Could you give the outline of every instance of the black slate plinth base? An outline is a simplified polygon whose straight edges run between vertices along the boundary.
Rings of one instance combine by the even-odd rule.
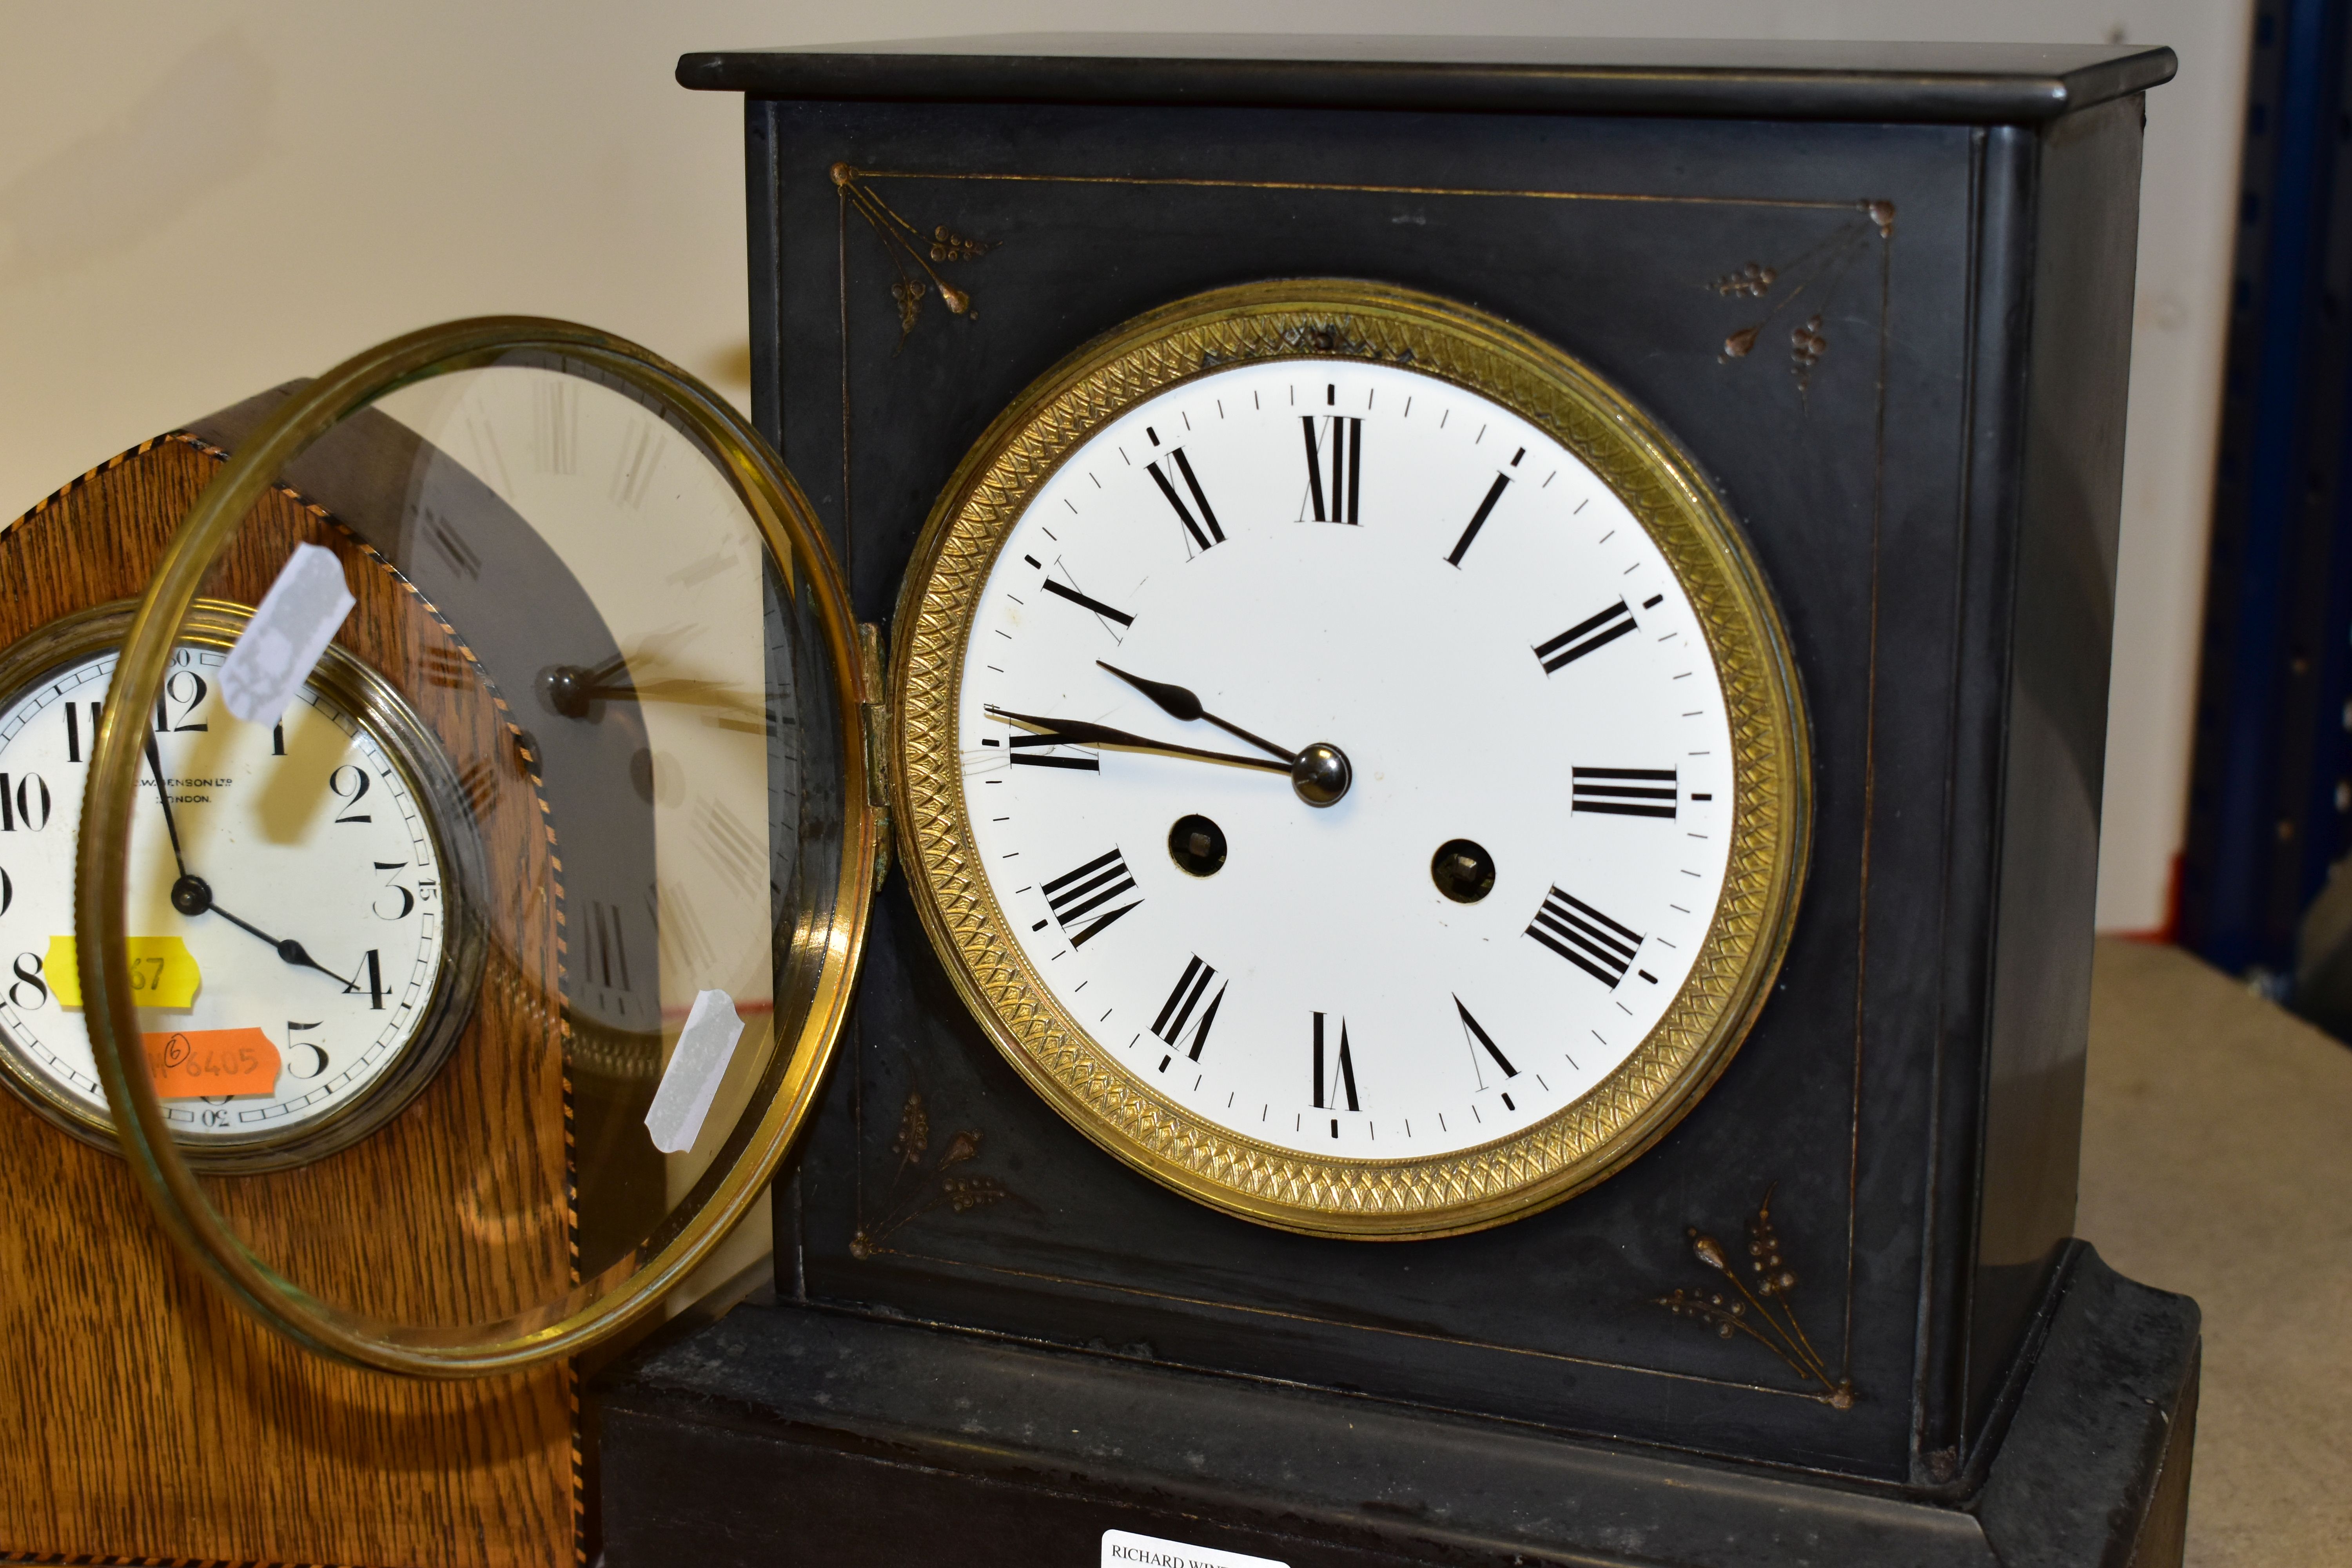
[[[1866,1564],[2172,1568],[2180,1561],[2199,1366],[2199,1311],[2190,1300],[2125,1280],[2082,1247],[2053,1306],[2045,1343],[1995,1456],[1969,1497],[1917,1497],[1793,1473],[1729,1466],[1365,1399],[834,1312],[753,1302],[616,1372],[599,1389],[606,1568],[663,1564],[1092,1566],[1108,1528],[1272,1558],[1298,1568],[1404,1563],[1475,1565],[1559,1563],[1755,1568]]]

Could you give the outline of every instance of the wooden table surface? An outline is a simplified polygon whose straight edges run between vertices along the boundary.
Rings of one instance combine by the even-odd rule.
[[[2312,1568],[2352,1563],[2352,1051],[2178,949],[2103,940],[2095,972],[2077,1228],[2117,1270],[2143,1282],[2192,1295],[2203,1308],[2203,1387],[2188,1524],[2188,1568]]]

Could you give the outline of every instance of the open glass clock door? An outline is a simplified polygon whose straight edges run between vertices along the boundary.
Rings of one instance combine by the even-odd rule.
[[[814,1102],[856,962],[878,846],[861,711],[874,689],[838,574],[806,502],[765,445],[722,399],[640,348],[565,322],[501,318],[437,327],[371,350],[293,395],[250,437],[194,506],[142,599],[61,624],[9,674],[8,723],[57,755],[8,744],[45,813],[82,824],[72,859],[15,877],[16,893],[56,902],[44,1007],[8,1028],[10,1084],[69,1130],[119,1143],[173,1239],[262,1320],[318,1352],[388,1370],[438,1377],[498,1372],[573,1352],[658,1307],[753,1205]]]

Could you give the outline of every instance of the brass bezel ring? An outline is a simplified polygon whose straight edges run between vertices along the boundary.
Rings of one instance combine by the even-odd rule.
[[[375,737],[423,806],[425,829],[442,868],[444,940],[431,993],[408,1042],[368,1087],[327,1114],[289,1128],[181,1142],[190,1167],[207,1174],[247,1173],[299,1167],[352,1145],[383,1125],[413,1100],[455,1047],[467,1019],[486,966],[488,942],[480,914],[484,856],[457,775],[425,723],[383,677],[338,646],[331,645],[308,683],[331,698]],[[119,651],[136,601],[118,601],[75,613],[42,626],[0,654],[0,710],[65,668],[109,649]],[[65,1093],[0,1029],[0,1080],[45,1118],[79,1139],[112,1152],[121,1152],[112,1119]],[[251,616],[251,608],[225,600],[198,599],[175,645],[228,650]]]
[[[1085,345],[1028,388],[997,418],[963,459],[933,510],[901,591],[893,658],[895,814],[920,915],[957,988],[1009,1062],[1066,1119],[1109,1152],[1154,1180],[1228,1214],[1289,1231],[1359,1239],[1432,1238],[1495,1226],[1558,1202],[1610,1176],[1661,1138],[1725,1068],[1765,1002],[1785,950],[1807,867],[1811,811],[1809,737],[1787,631],[1739,529],[1693,459],[1631,400],[1559,349],[1492,315],[1425,293],[1351,279],[1276,280],[1210,291],[1153,310]],[[1525,1132],[1454,1154],[1394,1161],[1312,1157],[1240,1136],[1187,1111],[1132,1073],[1060,1005],[1032,972],[974,857],[956,736],[956,703],[976,603],[1005,539],[1046,479],[1091,435],[1146,398],[1214,370],[1290,358],[1386,363],[1436,377],[1497,402],[1549,433],[1606,482],[1655,542],[1696,611],[1726,695],[1737,795],[1726,883],[1690,977],[1652,1033],[1594,1089]]]
[[[163,557],[129,630],[95,747],[77,856],[76,917],[79,960],[93,1049],[127,1160],[168,1236],[250,1312],[295,1342],[335,1360],[414,1375],[445,1378],[512,1373],[574,1353],[656,1309],[726,1236],[757,1199],[816,1103],[861,951],[877,846],[866,778],[858,643],[841,574],[805,498],[750,423],[704,384],[637,345],[572,322],[506,316],[463,321],[422,330],[365,351],[295,393],[258,428],[202,492]],[[841,863],[830,889],[789,933],[791,994],[778,996],[778,1024],[798,1017],[710,1169],[632,1252],[559,1298],[506,1319],[451,1326],[377,1321],[317,1300],[258,1259],[208,1202],[165,1124],[149,1076],[125,1072],[139,1037],[127,966],[125,888],[142,731],[137,718],[153,705],[183,626],[210,570],[287,465],[330,428],[396,387],[446,374],[531,358],[571,373],[608,378],[649,401],[719,464],[785,578],[807,593],[833,664],[844,808]]]

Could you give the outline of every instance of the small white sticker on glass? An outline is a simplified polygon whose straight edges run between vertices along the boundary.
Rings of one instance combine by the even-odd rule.
[[[1102,1535],[1101,1568],[1286,1568],[1286,1564],[1275,1560],[1228,1551],[1198,1546],[1111,1529]]]
[[[335,554],[319,546],[298,543],[219,670],[218,686],[225,703],[234,715],[248,723],[278,722],[355,603]]]
[[[693,1148],[745,1026],[727,992],[712,988],[699,992],[688,1014],[645,1121],[656,1148],[665,1152],[683,1152]]]

